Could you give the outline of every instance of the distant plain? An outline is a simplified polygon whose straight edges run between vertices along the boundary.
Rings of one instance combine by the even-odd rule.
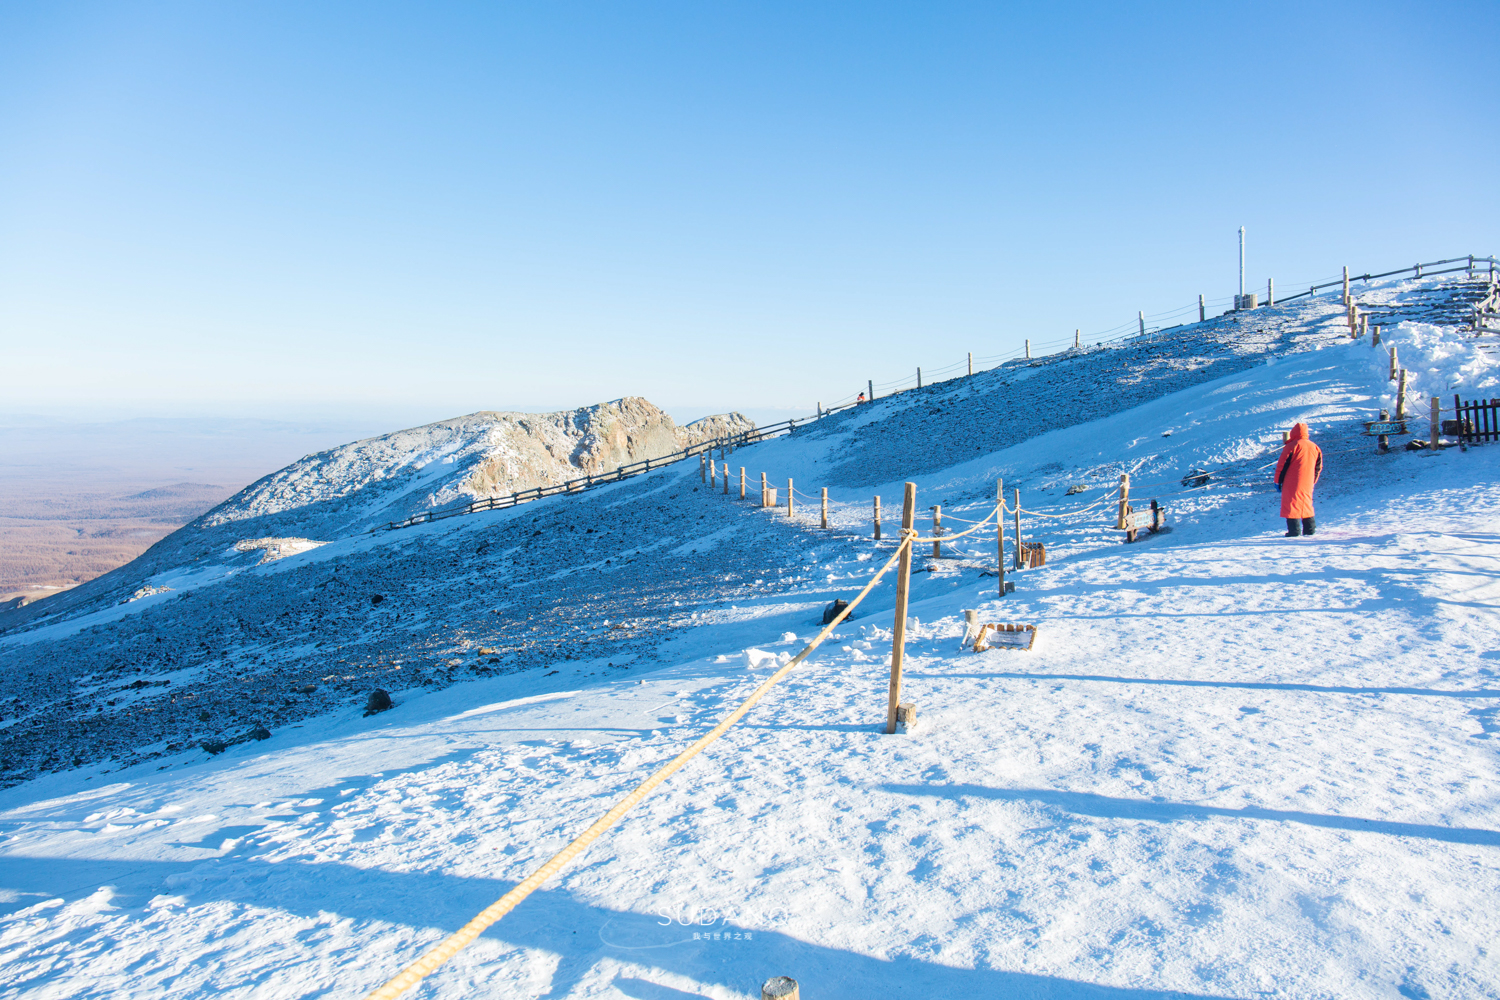
[[[257,479],[309,453],[391,429],[383,418],[296,423],[253,419],[138,418],[81,423],[33,415],[0,416],[0,607],[20,598],[35,600],[87,581],[129,562],[151,545]]]

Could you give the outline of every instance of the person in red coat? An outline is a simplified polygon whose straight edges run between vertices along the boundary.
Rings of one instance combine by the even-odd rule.
[[[1294,427],[1277,463],[1275,479],[1281,498],[1280,504],[1281,516],[1287,520],[1286,537],[1315,534],[1315,515],[1313,503],[1313,490],[1321,476],[1323,465],[1321,449],[1309,439],[1309,427],[1300,421]]]

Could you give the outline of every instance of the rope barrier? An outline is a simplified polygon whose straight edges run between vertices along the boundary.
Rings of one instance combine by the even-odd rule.
[[[763,683],[716,727],[639,785],[585,831],[509,892],[476,916],[462,928],[434,947],[385,984],[367,995],[366,1000],[393,1000],[431,974],[470,944],[565,866],[656,788],[731,728],[777,684],[806,659],[860,603],[897,561],[907,546],[922,540],[909,531],[897,546],[890,558],[855,598],[798,654]]]

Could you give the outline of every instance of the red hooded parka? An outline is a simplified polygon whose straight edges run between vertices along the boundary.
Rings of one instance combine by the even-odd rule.
[[[1281,517],[1286,518],[1310,518],[1314,516],[1313,490],[1321,475],[1323,465],[1321,449],[1309,439],[1308,425],[1298,422],[1292,430],[1289,441],[1285,444],[1276,468],[1275,481],[1281,488]]]

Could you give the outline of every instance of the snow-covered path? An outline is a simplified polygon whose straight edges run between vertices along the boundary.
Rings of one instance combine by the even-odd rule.
[[[1500,806],[1493,733],[1500,732],[1500,493],[1488,453],[1443,454],[1434,490],[1401,494],[1403,509],[1430,513],[1427,531],[1374,533],[1387,497],[1342,502],[1318,537],[1293,543],[1268,532],[1192,543],[1170,535],[1031,572],[1003,611],[972,572],[919,575],[907,691],[922,713],[917,734],[881,736],[889,614],[868,615],[564,875],[423,988],[429,996],[748,996],[766,975],[795,974],[809,996],[867,997],[899,985],[964,996],[1491,996],[1500,982],[1490,942],[1500,936]],[[411,698],[397,714],[347,719],[269,753],[241,747],[212,762],[23,805],[8,791],[3,884],[13,891],[3,939],[6,987],[35,995],[357,996],[501,893],[749,690],[775,660],[715,646],[713,626],[697,629],[702,656],[642,679],[484,704],[485,681]],[[1034,653],[956,653],[960,608],[1044,623]],[[1490,482],[1465,489],[1462,514],[1443,480],[1483,471]]]

